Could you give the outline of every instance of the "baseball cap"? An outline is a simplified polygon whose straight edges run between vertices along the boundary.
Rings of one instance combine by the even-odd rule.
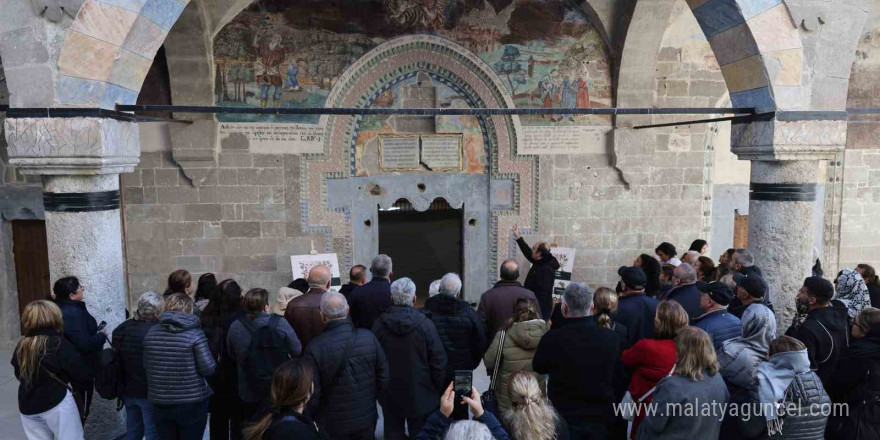
[[[631,287],[644,287],[647,283],[647,277],[645,273],[641,268],[623,266],[618,269],[618,274],[622,279],[625,284]]]
[[[756,276],[749,276],[741,274],[737,274],[733,276],[738,288],[741,287],[753,298],[763,298],[765,295],[768,289],[766,281]]]
[[[722,305],[729,305],[734,296],[729,287],[723,283],[717,281],[710,283],[701,281],[696,283],[697,289],[704,293],[707,293],[710,298],[716,303]]]

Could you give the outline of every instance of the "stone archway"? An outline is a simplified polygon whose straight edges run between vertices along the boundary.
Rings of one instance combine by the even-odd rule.
[[[470,175],[462,175],[463,188],[482,197],[475,199],[473,195],[454,195],[447,175],[429,176],[431,191],[414,196],[415,183],[407,181],[413,176],[394,176],[400,183],[393,183],[390,176],[374,178],[353,178],[352,136],[357,130],[358,117],[337,116],[327,118],[327,134],[323,154],[305,156],[303,164],[306,169],[301,182],[304,231],[325,234],[329,248],[349,258],[355,255],[361,258],[377,250],[374,237],[362,227],[372,212],[353,210],[354,200],[365,194],[363,187],[371,182],[400,189],[366,204],[375,207],[378,202],[390,204],[398,197],[410,198],[417,205],[423,197],[445,197],[454,205],[465,204],[466,210],[474,209],[474,242],[465,245],[466,261],[472,245],[473,274],[466,276],[471,291],[483,291],[495,277],[498,260],[506,258],[515,250],[507,234],[498,234],[518,223],[523,229],[537,226],[537,162],[534,157],[516,158],[516,140],[521,137],[518,117],[496,116],[484,118],[484,133],[489,147],[487,175],[480,184]],[[475,106],[491,108],[510,108],[514,106],[508,91],[492,69],[476,56],[457,44],[439,37],[420,35],[394,39],[377,47],[350,66],[337,81],[325,104],[329,107],[368,107],[383,89],[404,75],[416,72],[430,73],[458,88]],[[334,193],[345,194],[343,202],[328,199]],[[340,179],[346,179],[345,189],[339,189]],[[414,191],[404,190],[409,182]]]

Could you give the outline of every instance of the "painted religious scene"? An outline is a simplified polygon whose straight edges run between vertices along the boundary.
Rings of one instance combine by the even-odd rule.
[[[607,44],[580,7],[563,1],[519,0],[387,0],[365,3],[354,11],[340,2],[328,0],[291,2],[259,0],[236,17],[215,36],[214,53],[217,70],[215,97],[217,105],[289,108],[322,107],[338,77],[352,64],[371,49],[392,38],[411,34],[428,33],[446,38],[472,51],[492,68],[509,90],[516,107],[585,108],[608,107],[612,105],[612,91]],[[563,114],[525,117],[521,119],[525,125],[610,125],[609,116]],[[279,122],[318,123],[318,115],[217,115],[222,122]],[[381,106],[390,95],[371,104]],[[370,125],[377,121],[364,121]]]

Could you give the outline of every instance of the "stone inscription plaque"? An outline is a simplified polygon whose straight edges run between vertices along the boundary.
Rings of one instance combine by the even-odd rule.
[[[384,135],[380,135],[379,139],[380,155],[380,168],[383,170],[415,170],[420,169],[419,158],[419,136]]]
[[[522,144],[517,147],[518,153],[523,155],[532,154],[538,155],[561,154],[607,154],[612,128],[611,126],[597,125],[575,125],[571,126],[523,126],[524,139]]]
[[[277,123],[238,123],[220,122],[219,127],[219,137],[221,141],[233,134],[244,135],[248,141],[248,148],[251,153],[274,154],[291,154],[322,153],[324,149],[324,139],[327,131],[324,124]]]
[[[460,133],[451,135],[421,135],[421,161],[432,170],[461,170],[462,166],[462,140],[463,136]]]

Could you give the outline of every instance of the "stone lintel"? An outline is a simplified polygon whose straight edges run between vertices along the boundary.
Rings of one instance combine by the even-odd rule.
[[[846,138],[847,121],[838,119],[787,120],[773,119],[731,123],[731,150],[741,160],[766,161],[823,160],[831,159],[844,150]]]
[[[83,175],[116,174],[132,171],[138,164],[140,155],[139,130],[137,123],[106,118],[77,117],[73,118],[6,118],[5,129],[8,146],[9,163],[17,167],[23,174],[44,175]]]
[[[172,156],[175,162],[180,165],[184,173],[194,186],[199,186],[206,180],[211,170],[217,167],[217,151],[218,123],[212,119],[200,119],[189,125],[179,124],[170,124],[169,127],[172,146]]]

